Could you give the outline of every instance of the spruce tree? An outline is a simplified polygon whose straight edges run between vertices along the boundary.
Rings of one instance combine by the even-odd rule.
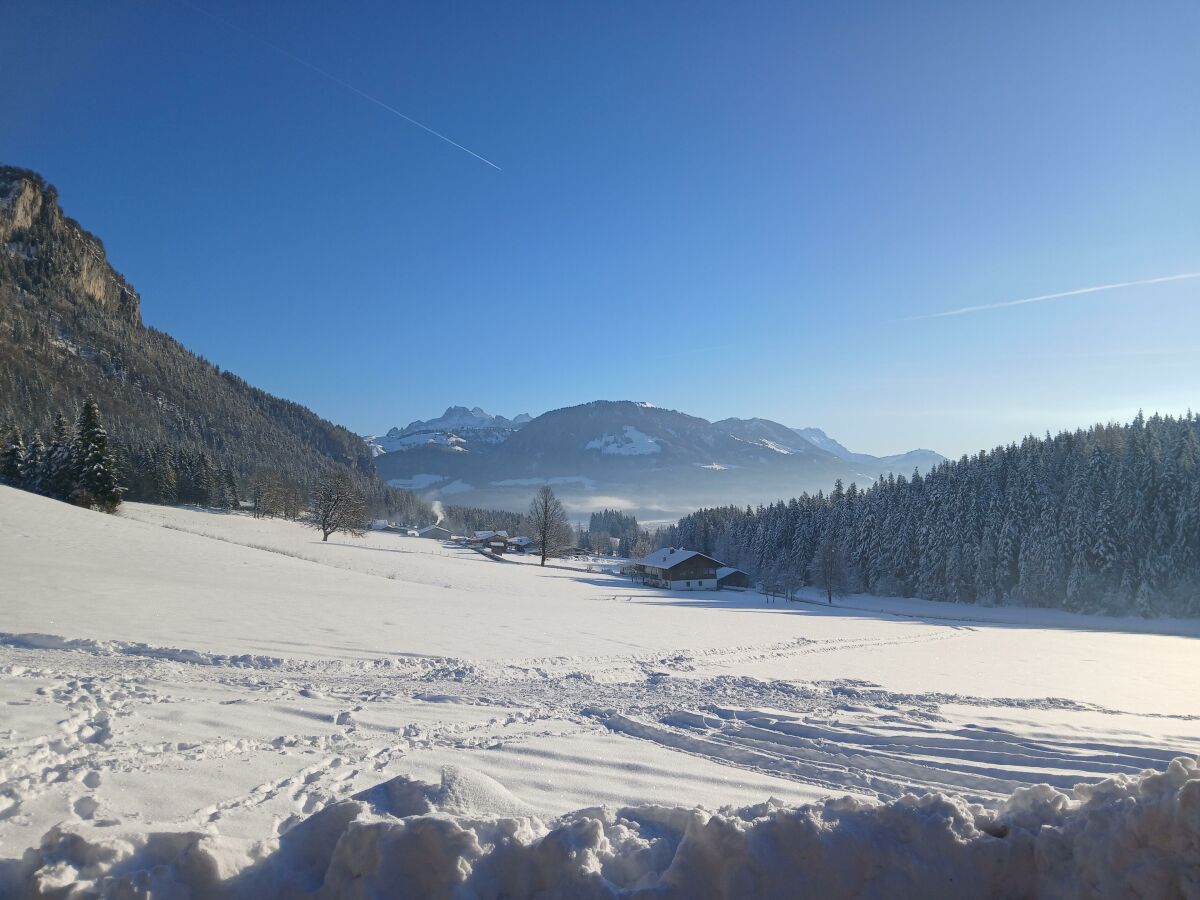
[[[175,504],[178,500],[178,485],[174,462],[169,447],[159,446],[152,456],[152,477],[156,502],[169,505]]]
[[[115,458],[109,446],[107,434],[101,422],[98,404],[89,396],[84,403],[77,422],[74,446],[74,455],[76,467],[76,484],[72,499],[76,504],[112,513],[120,503],[121,491],[117,483]]]
[[[46,495],[62,501],[69,501],[75,489],[75,468],[73,454],[73,441],[70,424],[63,415],[57,414],[53,423],[50,442],[46,450],[43,468],[42,487]]]
[[[13,429],[5,443],[2,455],[0,459],[0,480],[12,487],[21,488],[25,486],[26,475],[25,464],[26,452],[24,443],[20,434],[17,430]]]
[[[37,493],[45,493],[44,484],[46,456],[46,448],[39,434],[35,432],[28,443],[25,453],[24,480],[23,486],[26,490]]]

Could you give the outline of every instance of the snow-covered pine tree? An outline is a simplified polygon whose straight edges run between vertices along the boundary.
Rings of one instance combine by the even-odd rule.
[[[23,439],[17,429],[12,429],[5,442],[0,460],[0,480],[11,487],[24,488],[26,476],[25,465],[25,447]]]
[[[1200,614],[1200,419],[1189,412],[1185,417],[1140,416],[1128,426],[1108,425],[1025,440],[939,466],[911,479],[886,475],[863,492],[841,489],[757,508],[702,510],[663,532],[675,546],[718,548],[717,557],[764,579],[778,580],[792,571],[808,571],[817,549],[831,532],[837,535],[856,586],[875,593],[914,594],[936,599],[1045,605],[1084,611]]]
[[[73,455],[76,467],[76,483],[72,498],[73,503],[107,512],[114,512],[121,502],[121,491],[117,483],[115,458],[110,448],[107,434],[101,422],[99,409],[95,400],[89,396],[84,403],[77,421]]]
[[[42,484],[44,492],[49,496],[67,502],[75,491],[75,467],[73,457],[73,440],[71,427],[67,419],[61,414],[57,414],[53,422],[49,443],[46,449]]]
[[[44,481],[46,470],[46,447],[38,433],[35,431],[26,447],[25,456],[24,488],[29,491],[41,494],[45,494]]]
[[[170,505],[178,502],[178,482],[173,455],[168,447],[161,446],[156,448],[151,460],[153,486],[156,502]]]

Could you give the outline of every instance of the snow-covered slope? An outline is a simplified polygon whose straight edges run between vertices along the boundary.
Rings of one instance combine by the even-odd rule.
[[[658,887],[660,896],[782,896],[799,881],[836,895],[871,882],[886,893],[956,896],[1024,884],[1051,894],[1084,872],[1128,893],[1171,894],[1188,872],[1178,854],[1195,840],[1195,769],[1169,759],[1200,751],[1200,703],[1192,686],[1197,623],[1097,620],[1040,610],[989,610],[990,621],[956,621],[946,604],[854,598],[845,609],[812,604],[768,605],[756,594],[670,595],[603,574],[491,561],[473,552],[388,533],[328,542],[296,523],[131,504],[113,518],[0,487],[0,703],[0,886],[0,896],[29,896],[79,882],[121,897],[137,883],[204,896],[328,895],[527,896],[535,886],[557,895],[616,896],[619,888]]]

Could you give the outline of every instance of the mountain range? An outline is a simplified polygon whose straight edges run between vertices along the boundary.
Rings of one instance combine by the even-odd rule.
[[[55,188],[34,172],[0,165],[0,424],[45,435],[56,412],[71,416],[86,395],[94,395],[127,459],[147,460],[169,454],[207,455],[215,466],[246,482],[263,472],[303,485],[327,466],[347,466],[372,489],[386,490],[377,476],[435,499],[499,509],[524,510],[535,486],[551,483],[574,511],[586,512],[606,506],[637,511],[640,517],[665,519],[705,505],[767,502],[832,486],[836,479],[864,484],[883,472],[928,468],[942,458],[929,450],[881,458],[853,453],[817,429],[793,429],[765,419],[729,419],[713,422],[643,403],[603,401],[548,412],[539,416],[496,417],[479,408],[452,407],[436,419],[416,421],[365,440],[295,403],[266,393],[188,350],[168,335],[143,323],[137,290],[109,263],[103,243],[62,211]]]
[[[945,458],[933,451],[921,449],[884,457],[852,452],[817,428],[792,428],[764,418],[708,420],[642,402],[598,401],[551,411],[534,418],[493,416],[478,408],[450,407],[443,416],[364,439],[376,454],[375,465],[388,483],[415,491],[429,498],[498,509],[523,510],[534,487],[550,483],[574,513],[608,506],[631,511],[647,520],[671,518],[701,506],[768,503],[807,491],[828,490],[839,479],[865,486],[882,474],[927,470]]]

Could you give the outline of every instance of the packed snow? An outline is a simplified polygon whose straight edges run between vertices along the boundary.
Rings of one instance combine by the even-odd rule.
[[[110,517],[0,487],[0,703],[0,896],[58,895],[72,885],[107,896],[456,896],[796,896],[1188,895],[1200,864],[1200,697],[1194,687],[1197,628],[1191,622],[1102,619],[1062,613],[856,597],[835,604],[769,602],[752,592],[671,595],[602,571],[495,561],[471,550],[385,532],[329,540],[296,523],[205,511],[129,504]]]

